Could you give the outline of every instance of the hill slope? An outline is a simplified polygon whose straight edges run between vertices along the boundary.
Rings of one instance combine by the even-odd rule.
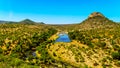
[[[20,22],[22,24],[35,24],[35,22],[29,19],[26,19]]]
[[[89,29],[92,28],[99,28],[108,27],[112,27],[117,26],[117,23],[116,23],[111,20],[110,20],[104,16],[104,15],[99,12],[92,12],[94,13],[90,14],[88,18],[86,19],[81,23],[80,24],[81,29],[82,28],[86,28],[84,29],[89,28]]]

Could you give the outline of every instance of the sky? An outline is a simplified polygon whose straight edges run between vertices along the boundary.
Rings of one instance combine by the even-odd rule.
[[[15,21],[20,21],[26,19],[30,19],[36,22],[43,22],[47,24],[70,24],[79,23],[86,19],[92,12],[100,12],[106,16],[108,18],[114,21],[119,22],[120,22],[120,0],[0,0],[0,20]]]

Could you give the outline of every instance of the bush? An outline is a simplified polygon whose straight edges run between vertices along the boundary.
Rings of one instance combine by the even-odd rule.
[[[103,48],[107,45],[106,44],[105,42],[101,42],[102,49]]]
[[[0,62],[5,62],[7,60],[6,56],[5,56],[2,54],[0,54]]]
[[[0,47],[0,55],[2,53],[2,49]]]
[[[119,68],[120,66],[120,61],[118,61],[115,63]]]
[[[94,43],[91,42],[89,45],[89,47],[94,48],[95,44],[94,46]]]
[[[10,65],[13,66],[19,66],[23,63],[22,60],[21,60],[17,58],[13,58],[10,62]]]
[[[120,60],[120,52],[113,52],[112,55],[113,59]]]

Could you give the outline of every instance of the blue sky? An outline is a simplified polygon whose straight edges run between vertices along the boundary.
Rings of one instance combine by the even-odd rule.
[[[120,22],[120,0],[0,0],[0,20],[16,21],[20,21],[27,18],[37,22],[44,22],[48,24],[64,24],[79,23],[88,17],[89,14],[96,11],[103,13],[105,16],[114,21],[119,22]]]

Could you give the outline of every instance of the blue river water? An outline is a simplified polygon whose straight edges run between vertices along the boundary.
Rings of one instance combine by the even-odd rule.
[[[71,42],[70,38],[69,38],[68,34],[59,34],[59,38],[55,41],[58,42]]]

